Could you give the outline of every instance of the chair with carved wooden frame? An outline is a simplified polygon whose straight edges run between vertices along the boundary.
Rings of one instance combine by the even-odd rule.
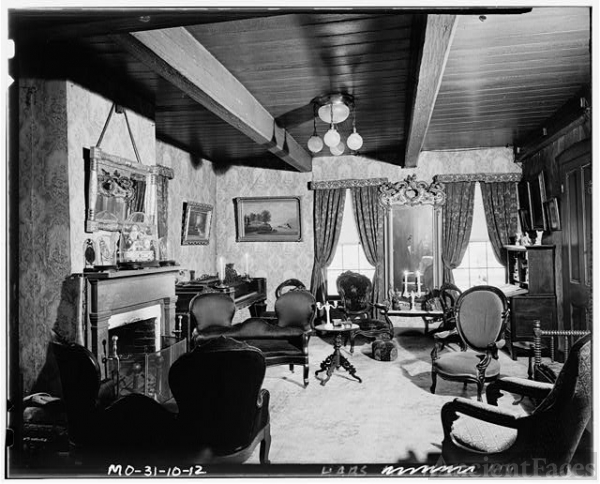
[[[475,383],[477,387],[477,399],[481,401],[484,384],[497,378],[500,372],[500,365],[498,361],[498,350],[506,344],[502,338],[508,315],[508,304],[505,296],[497,287],[482,285],[473,287],[462,293],[457,302],[456,309],[456,327],[463,345],[463,351],[448,351],[438,354],[446,339],[451,335],[451,331],[435,334],[436,342],[432,351],[432,379],[431,392],[435,394],[437,378],[439,376],[446,380],[463,382],[465,387],[469,383]]]
[[[336,281],[337,288],[341,301],[341,310],[345,319],[349,320],[358,325],[360,329],[350,332],[351,347],[349,352],[353,353],[356,336],[375,338],[380,335],[387,335],[391,340],[394,336],[393,325],[388,316],[389,304],[372,303],[373,295],[373,286],[371,281],[367,276],[351,271],[346,271],[339,275]]]

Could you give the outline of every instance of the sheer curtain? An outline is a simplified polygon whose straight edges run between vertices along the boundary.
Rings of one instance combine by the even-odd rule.
[[[373,302],[382,302],[385,298],[384,269],[385,258],[384,253],[384,210],[379,201],[379,186],[364,186],[351,188],[353,198],[356,224],[363,249],[368,262],[375,267],[375,271],[373,281]]]
[[[342,221],[346,192],[346,188],[326,188],[315,190],[314,201],[314,265],[311,280],[311,292],[318,301],[325,301],[327,296],[325,270],[333,258],[339,237]]]
[[[484,209],[489,236],[496,259],[504,266],[507,262],[503,256],[502,251],[503,246],[509,244],[509,237],[517,232],[518,203],[517,198],[517,185],[513,182],[497,182],[495,183],[480,183]]]
[[[459,266],[468,246],[472,227],[475,185],[476,181],[445,182],[446,202],[442,210],[442,230],[443,234],[442,245],[443,282],[454,282],[452,270]]]

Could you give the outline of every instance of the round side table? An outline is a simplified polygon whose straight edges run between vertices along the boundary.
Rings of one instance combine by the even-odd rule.
[[[315,372],[315,378],[321,372],[326,371],[327,376],[323,379],[318,378],[323,386],[327,383],[336,369],[343,368],[354,378],[359,382],[362,383],[361,378],[356,375],[356,370],[352,364],[341,354],[340,349],[342,345],[342,333],[353,331],[360,327],[356,324],[337,326],[322,324],[315,327],[316,330],[335,334],[334,345],[334,352],[325,359],[320,365],[320,369]]]

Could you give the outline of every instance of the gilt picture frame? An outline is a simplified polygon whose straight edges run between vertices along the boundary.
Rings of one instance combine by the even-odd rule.
[[[236,215],[236,230],[238,242],[302,242],[301,205],[301,198],[297,196],[290,197],[239,197],[234,199]]]
[[[208,204],[193,202],[184,202],[182,236],[181,245],[206,245],[209,243],[212,217],[213,206]]]

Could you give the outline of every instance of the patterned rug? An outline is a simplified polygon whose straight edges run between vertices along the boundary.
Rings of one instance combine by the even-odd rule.
[[[356,373],[362,380],[361,384],[340,367],[323,387],[314,375],[320,364],[333,350],[331,337],[323,336],[312,337],[309,348],[310,362],[310,382],[307,388],[303,387],[301,366],[291,373],[287,365],[268,368],[263,386],[269,390],[271,395],[270,410],[272,439],[270,459],[273,464],[314,464],[426,462],[439,456],[443,435],[440,416],[441,405],[459,396],[476,400],[476,385],[470,384],[465,391],[462,383],[449,382],[438,378],[436,395],[430,394],[432,337],[424,335],[422,326],[395,328],[395,343],[398,349],[398,358],[390,362],[373,360],[370,340],[357,339],[354,355],[349,354],[349,346],[341,350],[356,369]],[[515,362],[502,352],[500,358],[502,375],[527,377],[527,358],[521,357]],[[516,413],[524,413],[520,405],[515,405],[513,396],[509,395],[500,399],[500,405]],[[258,463],[258,449],[246,463]]]

